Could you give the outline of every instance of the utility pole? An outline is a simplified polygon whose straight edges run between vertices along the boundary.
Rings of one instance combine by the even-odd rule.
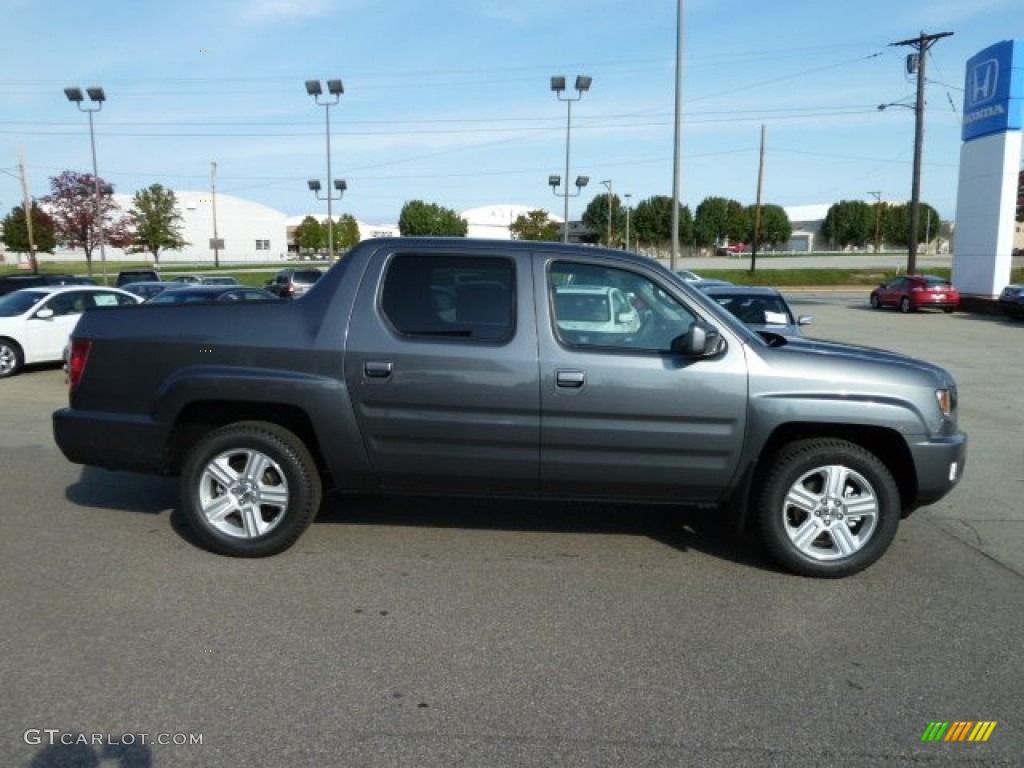
[[[25,170],[23,150],[19,149],[19,169],[20,179],[23,196],[23,208],[25,215],[27,236],[29,248],[29,261],[31,270],[33,274],[38,274],[38,264],[35,245],[32,219],[33,209],[33,204],[29,193],[26,174]]]
[[[766,129],[762,123],[761,130],[759,170],[757,188],[754,225],[753,230],[753,241],[751,245],[751,261],[750,272],[753,273],[756,268],[756,260],[760,235],[760,229],[762,205],[762,195],[765,159]]]
[[[680,223],[679,216],[681,189],[681,138],[682,116],[683,40],[683,22],[684,0],[677,0],[676,58],[675,75],[674,131],[673,190],[673,203],[671,215],[671,245],[670,268],[675,271],[680,252],[679,234]]]
[[[868,193],[875,198],[876,204],[876,217],[874,243],[874,253],[878,254],[880,250],[880,229],[881,207],[881,191],[873,191]]]
[[[219,268],[219,251],[220,243],[218,237],[216,202],[216,175],[217,165],[214,160],[211,164],[212,209],[213,223],[213,246],[215,262],[215,268]]]
[[[911,210],[911,228],[907,267],[907,274],[916,273],[916,261],[919,235],[920,215],[920,189],[924,125],[925,87],[927,81],[925,77],[927,54],[932,45],[940,39],[952,35],[952,32],[947,32],[927,35],[922,32],[918,37],[892,43],[891,46],[911,46],[917,51],[916,63],[917,85],[915,109],[915,134]],[[910,69],[911,60],[908,56],[908,73]]]

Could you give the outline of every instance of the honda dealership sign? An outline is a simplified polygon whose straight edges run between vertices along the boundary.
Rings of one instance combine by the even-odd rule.
[[[968,60],[966,67],[961,149],[954,242],[953,279],[963,296],[993,298],[1009,282],[1022,145],[1022,126],[1024,122],[1024,40],[1010,40],[991,45]]]
[[[1014,129],[1021,129],[1024,112],[1024,41],[1003,41],[983,50],[968,61],[966,71],[962,139],[968,141],[977,137]]]

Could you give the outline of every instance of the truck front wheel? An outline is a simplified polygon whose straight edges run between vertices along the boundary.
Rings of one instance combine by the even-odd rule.
[[[314,460],[301,440],[289,431],[275,424],[254,421],[231,424],[205,435],[187,454],[182,471],[181,498],[183,512],[190,527],[199,540],[211,550],[234,556],[255,557],[274,555],[289,548],[313,520],[320,506],[321,482]]]
[[[842,577],[861,571],[882,556],[894,538],[900,520],[900,496],[891,474],[876,456],[858,445],[838,439],[819,438],[796,441],[784,447],[776,456],[764,475],[756,500],[756,516],[763,541],[770,554],[785,568],[797,574],[819,577]]]

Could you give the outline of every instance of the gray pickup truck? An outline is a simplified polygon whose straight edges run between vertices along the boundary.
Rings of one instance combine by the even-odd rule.
[[[948,494],[963,474],[967,438],[958,428],[956,383],[941,367],[902,355],[827,342],[754,333],[655,261],[625,252],[555,243],[398,238],[363,241],[299,300],[238,305],[140,306],[85,313],[74,332],[69,363],[70,404],[53,415],[55,440],[69,461],[114,469],[181,475],[181,509],[200,542],[214,551],[241,556],[270,556],[290,547],[315,517],[324,491],[622,500],[715,508],[758,537],[781,566],[798,574],[833,577],[855,573],[878,559],[892,542],[901,517]]]

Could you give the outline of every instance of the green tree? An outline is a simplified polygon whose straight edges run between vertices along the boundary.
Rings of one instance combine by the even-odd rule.
[[[873,241],[875,228],[875,209],[866,202],[857,200],[843,200],[830,206],[822,226],[822,233],[834,247],[844,247],[850,245],[863,246],[867,243]]]
[[[89,275],[92,275],[92,253],[100,243],[101,223],[104,243],[120,248],[129,248],[133,240],[129,219],[114,200],[112,187],[101,179],[89,174],[67,170],[50,179],[51,194],[43,199],[48,205],[54,221],[57,239],[72,248],[81,247],[85,253]],[[98,185],[99,199],[97,204],[96,189]]]
[[[672,240],[672,229],[671,225],[673,200],[671,196],[653,196],[638,203],[631,215],[631,235],[637,244],[662,245]],[[693,216],[688,206],[679,205],[679,237],[681,242],[688,243],[693,240],[694,228]]]
[[[742,243],[748,242],[752,234],[752,222],[746,208],[738,201],[720,197],[707,197],[697,206],[694,222],[694,232],[697,243],[704,246],[717,246],[726,241]]]
[[[134,230],[133,252],[151,252],[155,263],[159,263],[159,253],[161,249],[178,250],[190,244],[182,235],[183,218],[180,213],[175,193],[159,184],[154,184],[135,193],[129,213]]]
[[[882,227],[883,239],[888,243],[903,246],[909,245],[911,228],[911,203],[895,205],[889,205],[883,210]],[[918,239],[919,244],[929,242],[941,234],[941,219],[937,211],[927,203],[921,202],[920,207]]]
[[[429,203],[419,200],[405,202],[400,215],[398,224],[401,235],[406,236],[448,236],[465,237],[468,231],[468,223],[455,211],[433,203]]]
[[[535,209],[519,216],[510,226],[510,231],[513,239],[522,240],[545,241],[558,241],[561,236],[561,228],[559,224],[551,220],[547,211],[542,209]]]
[[[326,238],[325,229],[315,217],[308,214],[294,230],[294,239],[300,254],[320,251],[326,244]]]
[[[582,216],[582,223],[592,231],[599,234],[599,240],[610,247],[621,246],[624,240],[625,218],[625,211],[618,196],[604,193],[595,196],[587,206]],[[609,198],[611,202],[611,214],[609,218]]]
[[[775,247],[788,242],[792,235],[792,225],[785,211],[781,206],[770,204],[761,205],[760,221],[758,232],[758,246],[769,245]],[[756,204],[748,207],[747,215],[753,223],[756,212]],[[753,242],[753,229],[752,227],[750,241]]]
[[[0,223],[0,239],[10,251],[18,253],[31,253],[28,235],[27,223],[23,206],[16,206]],[[44,252],[53,253],[56,243],[54,219],[33,202],[31,207],[32,237],[36,252]],[[34,262],[32,266],[33,272],[37,271],[37,266]]]
[[[357,244],[360,240],[360,234],[358,224],[355,218],[350,214],[343,214],[338,221],[334,223],[333,231],[335,243],[334,244],[336,252],[343,252],[348,250]]]

